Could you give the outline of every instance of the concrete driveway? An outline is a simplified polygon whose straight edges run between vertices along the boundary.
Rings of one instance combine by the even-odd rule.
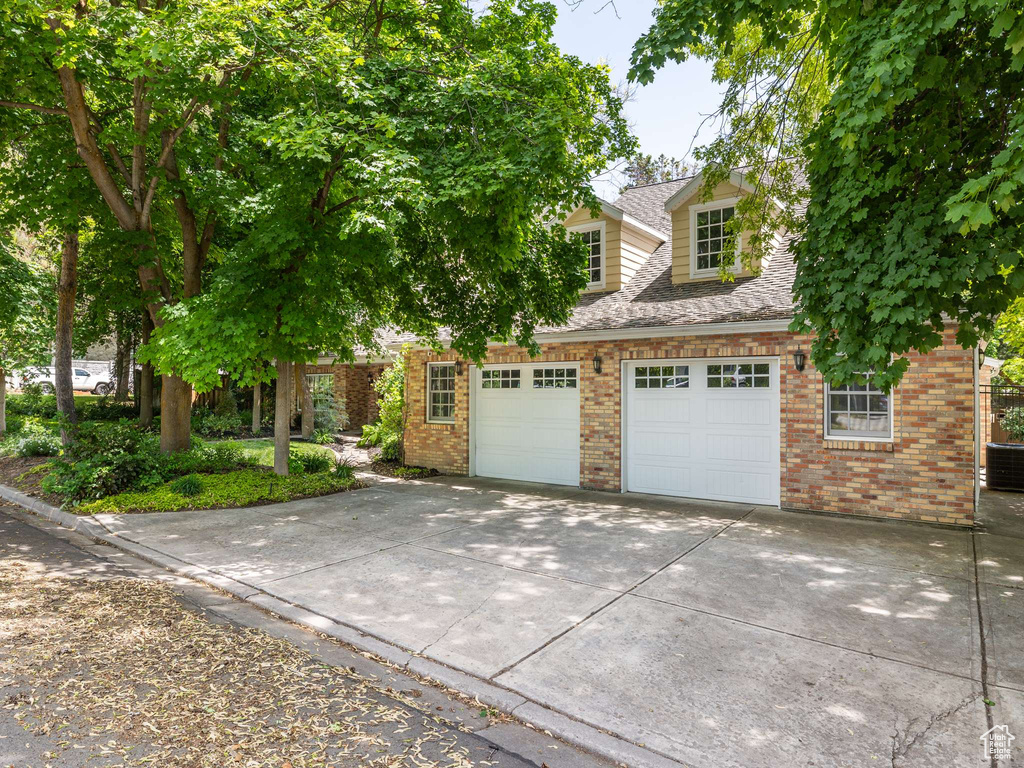
[[[138,544],[212,571],[413,652],[499,684],[544,707],[601,729],[663,757],[694,766],[974,766],[981,758],[980,735],[994,725],[1009,724],[1024,745],[1024,563],[1023,514],[994,495],[991,533],[981,534],[911,525],[822,517],[743,505],[699,503],[493,481],[444,478],[422,482],[391,482],[343,495],[244,510],[100,517],[106,526]]]

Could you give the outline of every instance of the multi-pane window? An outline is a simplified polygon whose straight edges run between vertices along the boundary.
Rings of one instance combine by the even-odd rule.
[[[533,388],[577,388],[577,372],[575,368],[538,368],[533,370]]]
[[[506,369],[504,370],[486,370],[482,371],[482,389],[516,389],[520,388],[520,370],[516,369]]]
[[[727,388],[771,388],[771,372],[769,363],[738,363],[736,364],[708,364],[707,369],[707,387],[716,389]]]
[[[447,363],[428,364],[428,421],[435,422],[454,422],[455,396],[455,365]]]
[[[874,437],[887,438],[891,437],[891,397],[865,379],[864,382],[837,386],[826,385],[826,415],[827,435],[834,437]]]
[[[315,424],[326,424],[331,416],[335,405],[334,394],[334,374],[307,374],[307,382],[313,402]],[[301,412],[301,402],[298,408]],[[299,399],[301,400],[301,393]]]
[[[586,230],[579,233],[587,247],[588,251],[588,265],[587,269],[588,279],[588,283],[592,286],[601,284],[602,280],[603,247],[602,234],[602,229],[596,228],[594,229]]]
[[[695,219],[695,231],[694,240],[696,256],[696,270],[700,271],[718,269],[723,262],[723,253],[727,245],[728,237],[726,230],[726,224],[734,217],[735,211],[733,206],[697,211]],[[735,257],[727,259],[729,267],[735,261]]]
[[[636,368],[634,374],[634,385],[636,389],[689,388],[689,371],[686,365],[668,366],[645,366]]]

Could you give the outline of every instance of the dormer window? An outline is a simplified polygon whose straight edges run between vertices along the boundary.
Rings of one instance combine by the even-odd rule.
[[[587,289],[603,288],[605,284],[605,262],[606,230],[604,221],[594,223],[571,228],[571,231],[580,235],[588,250],[587,272],[588,280]]]
[[[691,277],[703,277],[717,274],[723,261],[727,261],[730,269],[736,269],[739,263],[738,256],[741,246],[738,234],[733,247],[726,253],[728,234],[726,230],[728,222],[734,218],[736,200],[730,199],[690,207],[690,229]]]

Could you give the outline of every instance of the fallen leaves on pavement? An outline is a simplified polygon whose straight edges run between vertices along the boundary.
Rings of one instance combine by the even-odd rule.
[[[6,559],[0,565],[0,707],[18,718],[29,731],[57,738],[62,748],[73,749],[79,741],[99,745],[101,763],[182,767],[301,768],[360,765],[381,768],[469,767],[468,749],[459,745],[459,733],[408,697],[382,694],[371,681],[345,669],[324,665],[299,648],[254,629],[214,623],[181,604],[165,584],[129,578],[93,579],[52,577],[38,564]]]

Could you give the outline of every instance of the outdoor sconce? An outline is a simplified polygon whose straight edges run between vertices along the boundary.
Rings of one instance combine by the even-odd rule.
[[[367,371],[367,382],[372,385],[374,378],[372,372]]]
[[[798,349],[793,354],[794,366],[798,372],[803,372],[805,368],[806,356],[804,352]]]
[[[602,370],[602,359],[599,355],[595,354],[593,361],[594,372],[597,374],[600,374]]]
[[[463,366],[461,360],[457,360],[455,363],[455,371],[457,375],[461,376],[463,372]]]

